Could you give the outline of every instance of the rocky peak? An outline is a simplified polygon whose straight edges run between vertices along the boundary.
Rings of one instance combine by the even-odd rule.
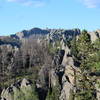
[[[33,35],[45,35],[49,33],[49,31],[44,29],[37,28],[33,28],[29,30],[24,30],[20,32],[17,32],[16,35],[19,39],[26,38],[27,38]]]
[[[64,29],[52,29],[48,35],[47,36],[48,41],[50,42],[54,42],[58,40],[63,40],[61,39],[66,40],[68,39],[69,40],[78,35],[81,33],[80,29],[72,29],[68,30]]]

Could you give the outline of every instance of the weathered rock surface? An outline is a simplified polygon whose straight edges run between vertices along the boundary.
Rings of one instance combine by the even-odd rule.
[[[69,100],[70,95],[70,91],[74,89],[73,88],[72,84],[69,83],[67,79],[66,81],[66,77],[64,81],[63,79],[64,83],[63,84],[63,88],[61,92],[60,100]],[[64,77],[63,76],[63,78],[64,78]]]
[[[53,43],[57,41],[61,41],[62,39],[65,40],[63,41],[70,40],[74,37],[80,34],[80,30],[78,29],[67,30],[61,29],[51,29],[50,33],[47,35],[47,40],[52,43],[53,41]]]
[[[28,79],[23,79],[22,81],[18,81],[10,86],[6,89],[3,89],[2,93],[1,94],[1,100],[24,100],[26,96],[27,97],[28,97],[30,92],[30,96],[33,90],[32,89],[32,82],[27,80]]]
[[[96,33],[94,32],[89,32],[90,38],[91,36],[91,41],[93,42],[98,39],[98,37]]]
[[[88,32],[91,38],[92,43],[93,42],[99,38],[100,38],[100,30],[95,30],[97,31],[89,32]]]
[[[74,61],[71,55],[70,50],[68,46],[63,46],[63,48],[62,48],[65,52],[65,54],[62,61],[62,64],[65,68],[64,73],[62,79],[62,88],[63,86],[61,93],[60,100],[69,100],[71,93],[71,91],[75,91],[75,86],[74,88],[75,82],[75,73],[79,71],[79,69],[74,65]]]
[[[18,32],[14,35],[12,35],[12,37],[16,37],[16,35],[19,39],[26,38],[27,38],[33,35],[35,36],[40,35],[47,35],[50,31],[45,29],[35,28],[34,28],[30,30],[23,30],[22,32]]]

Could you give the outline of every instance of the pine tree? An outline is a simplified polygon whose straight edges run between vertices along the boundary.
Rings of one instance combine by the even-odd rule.
[[[90,36],[87,32],[86,30],[83,30],[81,35],[80,35],[76,44],[77,44],[77,50],[78,52],[77,56],[80,63],[80,66],[83,71],[89,69],[87,66],[87,62],[89,58],[89,57],[93,52],[93,47],[91,41]]]
[[[88,55],[91,50],[91,40],[89,35],[86,30],[83,30],[81,35],[80,35],[78,40],[77,43],[77,47],[79,54],[80,58],[83,59]]]
[[[93,53],[91,57],[90,55],[88,62],[87,60],[87,65],[92,67],[90,67],[91,69],[91,71],[96,72],[96,71],[100,71],[100,39],[97,39],[93,44]]]
[[[94,52],[93,45],[92,45],[90,37],[86,30],[83,30],[81,35],[79,37],[77,41],[76,42],[76,47],[77,53],[76,57],[80,63],[81,74],[75,77],[78,79],[76,80],[80,80],[77,82],[77,89],[79,90],[77,90],[75,95],[77,99],[78,100],[96,100],[95,97],[96,99],[95,94],[95,89],[93,84],[91,83],[93,83],[90,77],[90,80],[88,77],[89,71],[91,71],[91,67],[93,66],[89,66],[89,64],[91,61],[90,59]]]
[[[76,42],[77,42],[76,38],[75,36],[71,42],[71,54],[75,56],[76,58],[78,53],[77,46]]]

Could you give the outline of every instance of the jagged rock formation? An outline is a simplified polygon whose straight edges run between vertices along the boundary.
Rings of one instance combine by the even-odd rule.
[[[91,41],[93,42],[99,38],[100,38],[100,30],[95,30],[97,31],[89,32],[90,38],[91,36]]]
[[[76,91],[75,82],[80,80],[76,80],[76,78],[75,76],[77,72],[77,75],[80,75],[81,72],[79,68],[77,67],[79,66],[75,66],[73,58],[71,55],[70,49],[66,44],[65,48],[63,45],[62,50],[60,50],[57,54],[56,56],[55,54],[54,60],[53,60],[51,65],[50,66],[46,65],[42,67],[39,73],[39,75],[38,79],[36,83],[37,90],[39,95],[39,100],[45,100],[48,90],[48,89],[54,87],[52,86],[56,86],[57,82],[59,81],[59,82],[61,86],[61,93],[59,99],[60,100],[69,100],[71,95],[72,90],[74,92]],[[28,98],[30,93],[33,93],[32,82],[26,79],[25,79],[18,81],[6,89],[3,90],[1,94],[1,100],[22,100],[22,98],[20,99],[17,98],[21,97]],[[95,85],[97,92],[97,100],[100,100],[100,87],[99,89],[98,84]],[[26,100],[28,100],[27,98]],[[32,98],[31,100],[33,100]]]
[[[62,40],[62,38],[65,42],[68,38],[68,40],[74,38],[72,37],[76,36],[80,34],[80,30],[78,29],[67,30],[63,29],[46,29],[35,28],[28,30],[24,30],[20,32],[18,32],[9,36],[0,36],[0,45],[5,44],[11,44],[12,46],[16,46],[20,47],[21,43],[22,42],[26,39],[34,38],[37,39],[35,38],[39,39],[45,37],[47,38],[45,38],[49,43],[53,42],[53,43],[59,40]]]
[[[62,88],[63,86],[61,93],[60,100],[69,100],[71,94],[72,93],[70,92],[75,90],[74,86],[75,84],[75,72],[79,70],[78,69],[74,64],[73,58],[71,56],[70,50],[68,46],[63,47],[65,46],[61,47],[64,49],[65,53],[64,58],[63,56],[62,64],[65,68],[64,73],[62,79],[62,86],[63,84]]]
[[[20,63],[21,67],[18,68],[23,69],[25,66],[32,65],[31,67],[35,64],[33,63],[29,64],[30,59],[32,61],[33,61],[35,57],[31,58],[29,55],[31,50],[31,55],[32,53],[31,49],[28,51],[28,49],[24,52],[19,50],[21,45],[21,44],[19,46],[13,45],[12,46],[13,42],[15,45],[16,41],[22,41],[21,42],[25,39],[30,39],[30,37],[39,36],[43,35],[46,38],[43,38],[43,42],[41,39],[37,38],[37,42],[42,44],[42,42],[45,43],[45,42],[53,44],[52,43],[54,44],[53,48],[54,46],[55,48],[55,42],[59,41],[60,42],[60,46],[55,55],[52,60],[51,63],[44,63],[38,70],[38,75],[35,80],[36,89],[39,97],[39,100],[45,100],[49,90],[51,90],[52,91],[55,86],[59,83],[61,88],[60,87],[60,91],[59,100],[69,100],[72,93],[73,91],[74,93],[77,91],[76,86],[76,81],[78,84],[79,80],[77,79],[76,78],[76,74],[79,76],[81,76],[81,71],[78,66],[75,65],[74,58],[72,54],[71,53],[70,47],[68,46],[66,42],[73,39],[73,37],[77,36],[78,37],[81,33],[82,32],[78,29],[71,30],[55,29],[45,29],[45,30],[37,28],[33,28],[33,29],[27,31],[27,30],[22,31],[10,36],[9,37],[9,41],[11,38],[15,40],[15,41],[11,42],[7,41],[8,37],[1,37],[0,40],[0,50],[1,50],[5,52],[3,49],[6,47],[7,51],[11,53],[16,54],[13,58],[18,59],[17,56],[16,58],[18,52],[16,51],[19,51],[19,55],[18,57],[20,58],[21,57],[20,61],[23,60]],[[34,100],[38,100],[34,95],[34,89],[32,85],[33,84],[31,81],[24,78],[23,80],[20,80],[8,87],[8,88],[1,90],[0,91],[2,91],[1,96],[1,100],[33,100],[34,97]],[[89,32],[90,38],[91,36],[91,40],[93,43],[96,39],[100,38],[100,30],[95,31],[97,32]],[[92,83],[95,84],[95,88],[96,92],[97,100],[100,100],[100,91],[99,84]],[[14,61],[14,59],[12,59],[11,62],[12,66],[12,70],[13,69],[20,71],[17,69],[19,62],[13,63]],[[23,52],[23,54],[26,52],[28,52],[24,55],[21,56],[21,52]],[[27,62],[23,64],[22,62],[24,62],[26,61],[28,61]],[[38,47],[35,52],[38,51]],[[23,59],[25,57],[26,57],[24,60]],[[37,63],[39,62],[37,61],[36,61]],[[9,66],[11,66],[10,63]],[[17,65],[17,67],[14,66]],[[35,73],[33,72],[32,72],[30,73]],[[28,98],[31,97],[31,99]],[[75,100],[77,100],[76,97]],[[28,69],[27,66],[26,68]],[[18,74],[17,71],[16,73]],[[100,80],[99,78],[98,81]],[[6,43],[5,41],[6,39]],[[32,49],[34,49],[33,47]],[[47,60],[49,60],[48,58]],[[82,81],[81,79],[80,81]],[[5,57],[6,59],[6,56]],[[2,63],[1,64],[2,66]],[[26,72],[26,69],[25,70]],[[25,72],[24,73],[25,75]]]
[[[30,30],[23,30],[22,32],[18,32],[14,35],[11,35],[11,37],[15,37],[16,39],[16,37],[20,39],[25,38],[27,38],[33,35],[33,36],[40,35],[49,35],[47,37],[49,40],[50,41],[60,40],[62,38],[67,39],[65,38],[69,38],[69,39],[73,37],[74,36],[76,36],[80,34],[80,30],[78,29],[69,30],[59,29],[46,29],[34,28]]]
[[[72,38],[81,34],[81,30],[79,29],[65,30],[67,29],[46,29],[35,28],[28,30],[24,30],[20,32],[18,32],[15,34],[13,34],[9,36],[1,36],[0,39],[0,45],[3,44],[10,44],[15,46],[19,46],[21,45],[21,41],[24,41],[24,39],[35,38],[39,39],[41,37],[45,37],[43,36],[47,37],[45,39],[50,43],[56,44],[55,43],[56,41],[60,41],[63,40],[65,42],[72,39]],[[91,37],[91,40],[92,42],[99,38],[100,38],[100,30],[99,30],[92,32],[88,32]]]
[[[20,39],[25,38],[27,38],[33,35],[34,36],[41,35],[39,36],[43,35],[47,35],[49,32],[49,30],[37,28],[34,28],[30,30],[24,30],[21,32],[16,33],[16,35],[14,35]],[[12,36],[14,36],[13,34]]]
[[[29,98],[31,97],[29,96],[33,96],[31,95],[35,92],[33,92],[32,83],[30,80],[24,79],[22,80],[20,80],[10,86],[6,89],[3,89],[3,90],[1,94],[1,100],[29,100],[27,99],[34,100]]]
[[[60,41],[63,39],[64,41],[69,40],[76,36],[80,34],[80,30],[78,29],[67,30],[61,29],[52,29],[48,35],[47,34],[47,39],[49,42],[53,42]]]

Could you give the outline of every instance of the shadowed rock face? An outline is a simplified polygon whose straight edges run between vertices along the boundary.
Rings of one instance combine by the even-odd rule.
[[[50,42],[55,42],[60,40],[61,42],[62,39],[66,41],[66,40],[70,40],[74,37],[80,34],[82,32],[78,29],[67,30],[63,29],[51,29],[50,33],[47,35],[47,40]]]
[[[20,47],[21,43],[19,42],[21,41],[16,38],[13,38],[9,36],[3,36],[1,37],[0,35],[0,45],[9,45],[10,43],[11,46],[15,46]]]
[[[34,28],[30,30],[24,30],[21,32],[16,33],[16,34],[15,37],[16,35],[19,39],[26,38],[27,38],[33,35],[45,35],[49,33],[49,30],[45,30],[38,28]]]
[[[18,32],[15,34],[11,35],[11,37],[22,39],[25,38],[29,38],[31,36],[40,36],[47,35],[47,40],[51,41],[60,40],[62,38],[73,38],[71,37],[76,36],[80,34],[80,30],[78,29],[67,30],[63,29],[46,29],[34,28],[30,30],[24,30],[20,32]]]
[[[47,38],[47,41],[51,42],[55,42],[55,41],[64,39],[64,40],[68,39],[72,39],[75,35],[76,36],[80,34],[80,30],[78,29],[67,30],[63,29],[46,29],[35,28],[28,30],[24,30],[20,32],[14,33],[16,34],[12,34],[9,36],[0,36],[0,45],[5,44],[11,44],[13,46],[19,46],[22,44],[19,42],[24,41],[24,39],[34,38],[38,38],[37,39],[41,37],[44,37],[44,35],[46,40]]]
[[[21,45],[19,40],[27,39],[31,37],[32,38],[36,37],[35,38],[43,37],[45,36],[48,42],[53,42],[53,43],[57,41],[57,40],[61,40],[63,39],[64,41],[72,39],[74,36],[77,36],[81,34],[81,30],[79,29],[72,29],[68,30],[64,29],[43,29],[37,28],[33,28],[29,30],[24,30],[20,32],[18,32],[9,36],[0,36],[0,45],[5,44],[10,44],[16,46],[14,45],[19,46]],[[96,30],[98,31],[88,32],[91,38],[92,43],[93,42],[97,39],[100,38],[100,30]]]

